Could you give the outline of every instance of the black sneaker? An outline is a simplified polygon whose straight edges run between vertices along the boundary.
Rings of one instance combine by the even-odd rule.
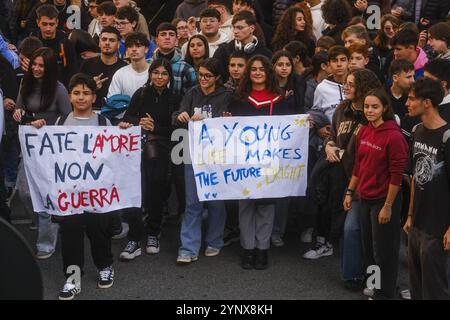
[[[231,231],[224,237],[223,242],[224,240],[224,246],[228,246],[232,244],[234,242],[236,242],[240,240],[240,234],[239,229],[236,229]]]
[[[244,269],[249,270],[254,268],[255,264],[255,250],[244,250],[244,253],[243,258],[241,263],[241,267]]]
[[[267,268],[268,264],[268,256],[267,254],[268,250],[264,250],[256,249],[255,263],[254,268],[257,270],[263,270]]]
[[[77,286],[74,284],[70,282],[66,282],[64,285],[63,289],[60,291],[58,299],[61,300],[70,300],[74,299],[75,295],[79,294],[81,291],[81,286]]]
[[[157,236],[148,236],[147,241],[146,252],[149,254],[155,254],[159,253],[160,249],[160,244]]]
[[[112,266],[110,266],[99,271],[98,286],[99,288],[104,289],[110,288],[113,284],[114,280],[114,270]]]
[[[130,261],[135,259],[136,257],[141,255],[141,250],[139,242],[133,241],[129,241],[126,246],[124,250],[121,253],[119,257],[121,261]]]

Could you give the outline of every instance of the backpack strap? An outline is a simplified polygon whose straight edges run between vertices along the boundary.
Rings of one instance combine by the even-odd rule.
[[[423,123],[421,123],[414,125],[414,126],[411,131],[412,136],[413,135],[419,126],[423,125]]]
[[[107,121],[106,117],[100,114],[97,114],[98,118],[99,127],[100,126],[105,126],[107,125]]]
[[[58,118],[57,124],[56,122],[55,125],[63,125],[65,122],[67,118],[70,113],[67,113],[62,115]]]

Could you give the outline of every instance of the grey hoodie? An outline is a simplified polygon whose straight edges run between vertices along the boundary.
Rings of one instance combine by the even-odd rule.
[[[182,18],[187,20],[189,18],[193,16],[195,17],[199,17],[201,12],[205,9],[207,8],[207,1],[205,0],[184,0],[176,9],[174,18]]]
[[[177,127],[184,126],[182,127],[187,127],[187,125],[178,123],[177,118],[182,112],[187,112],[191,118],[196,112],[210,112],[209,116],[213,118],[222,116],[224,111],[228,111],[232,96],[232,92],[224,87],[219,87],[212,93],[206,96],[204,94],[199,85],[196,85],[185,94],[180,104],[180,109],[172,114],[172,124]]]

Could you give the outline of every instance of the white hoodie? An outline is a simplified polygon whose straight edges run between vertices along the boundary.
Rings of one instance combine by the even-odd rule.
[[[209,45],[209,55],[210,59],[212,57],[219,46],[221,44],[229,42],[231,40],[227,34],[223,31],[219,29],[219,38],[216,42],[212,43],[208,43]],[[182,46],[181,51],[182,49],[182,58],[184,59],[186,55],[187,50],[187,46],[188,42],[187,42]],[[199,34],[203,35],[201,32]]]
[[[344,99],[343,90],[343,86],[338,83],[328,79],[325,79],[318,85],[314,94],[314,99],[313,106],[311,110],[315,110],[320,111],[325,114],[332,124],[332,118],[336,108]]]
[[[318,39],[322,36],[322,32],[327,26],[322,16],[322,12],[321,8],[323,4],[322,0],[319,4],[313,7],[310,7],[308,3],[308,5],[310,8],[312,17],[313,27],[313,32],[316,39],[317,40]]]

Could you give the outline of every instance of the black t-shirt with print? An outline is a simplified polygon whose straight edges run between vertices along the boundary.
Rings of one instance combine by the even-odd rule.
[[[113,76],[117,70],[127,65],[127,63],[119,59],[118,59],[116,63],[111,65],[107,65],[103,63],[100,57],[94,57],[96,58],[87,59],[83,61],[80,68],[80,72],[84,73],[93,77],[99,75],[103,73],[102,78],[109,78],[103,83],[102,87],[96,93],[96,100],[93,106],[93,110],[100,110],[104,103],[104,99],[107,95],[109,87],[111,83]]]
[[[413,170],[415,185],[413,220],[413,226],[437,238],[442,238],[450,224],[450,137],[443,146],[443,139],[444,133],[449,134],[450,124],[437,129],[426,129],[423,124],[419,124],[416,129],[413,138],[410,151],[410,159],[413,166]]]

